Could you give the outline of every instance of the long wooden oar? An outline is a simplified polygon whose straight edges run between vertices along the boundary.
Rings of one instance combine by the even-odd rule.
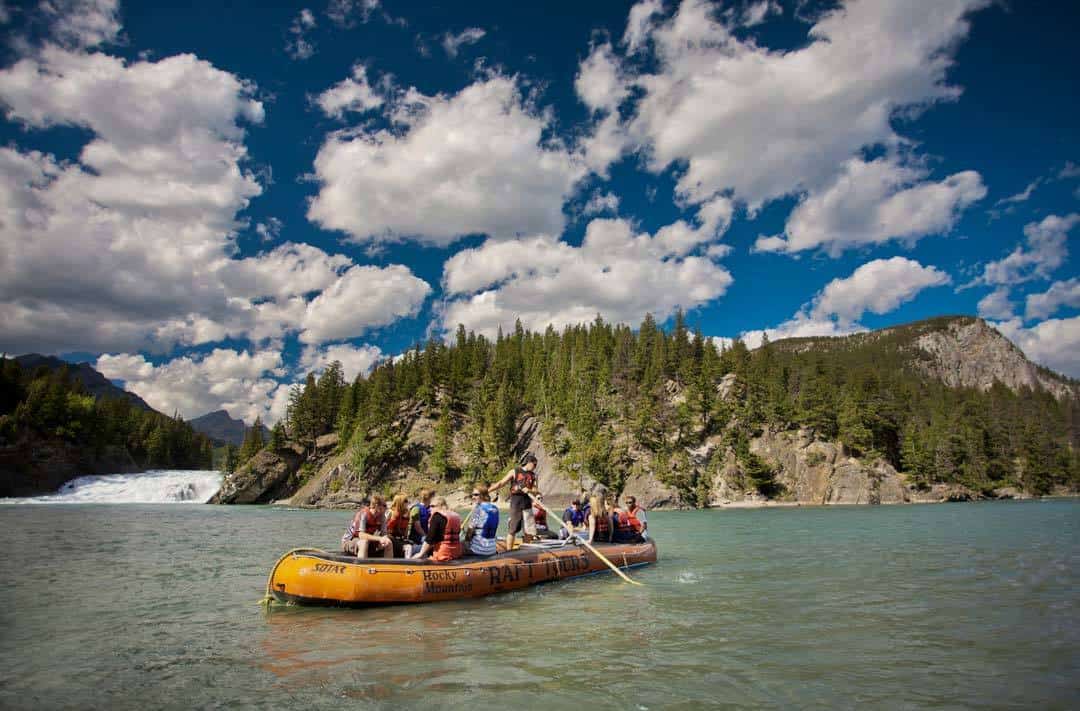
[[[617,566],[613,563],[588,542],[578,535],[573,532],[560,517],[538,500],[534,498],[533,501],[549,515],[556,518],[560,523],[560,527],[567,530],[571,539],[575,539],[595,555],[625,581],[631,584],[636,585],[643,586],[643,584],[630,578]]]

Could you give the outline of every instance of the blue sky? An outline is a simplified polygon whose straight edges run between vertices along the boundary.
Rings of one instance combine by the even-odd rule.
[[[0,350],[53,352],[91,363],[159,408],[193,417],[220,406],[245,419],[278,417],[290,384],[337,357],[351,375],[461,323],[487,334],[520,318],[531,329],[603,317],[636,325],[647,311],[665,319],[682,307],[690,324],[717,338],[849,333],[942,314],[981,314],[1041,364],[1080,377],[1080,279],[1075,256],[1080,218],[1080,136],[1077,129],[1080,11],[1070,3],[943,0],[927,3],[704,2],[424,4],[338,0],[313,4],[196,3],[170,8],[105,0],[1,4],[0,121]]]

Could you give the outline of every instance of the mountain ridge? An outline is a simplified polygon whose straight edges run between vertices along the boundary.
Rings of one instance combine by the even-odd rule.
[[[117,386],[87,362],[74,363],[52,356],[35,353],[28,353],[13,358],[22,367],[31,371],[39,367],[45,367],[54,372],[66,366],[71,377],[81,382],[86,392],[97,398],[105,397],[122,398],[129,400],[139,408],[148,411],[157,412],[138,395]]]
[[[292,465],[285,449],[263,451],[231,478],[218,502],[289,500],[294,506],[347,507],[373,491],[414,493],[424,485],[460,495],[475,481],[494,481],[524,450],[539,454],[542,490],[556,506],[582,490],[633,494],[647,507],[754,505],[764,502],[803,504],[889,503],[1015,497],[1080,491],[1080,399],[1075,381],[1032,364],[1011,342],[979,318],[943,317],[844,337],[783,339],[751,351],[739,340],[723,352],[680,322],[668,333],[647,318],[638,331],[601,322],[537,334],[520,329],[495,341],[459,332],[455,345],[429,344],[349,385],[325,377],[307,386],[297,402],[296,422],[285,422],[291,451],[303,453]],[[307,402],[330,415],[301,412]]]
[[[189,420],[189,424],[197,431],[211,438],[215,445],[231,444],[238,447],[242,444],[246,431],[251,428],[240,419],[231,417],[225,409],[219,409]],[[263,438],[265,442],[269,437],[269,430],[263,425]]]

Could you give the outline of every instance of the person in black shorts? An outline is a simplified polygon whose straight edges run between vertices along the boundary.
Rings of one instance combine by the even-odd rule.
[[[515,467],[488,490],[493,492],[505,485],[510,484],[510,494],[509,498],[510,512],[507,531],[506,550],[513,550],[516,532],[523,524],[524,528],[523,541],[528,542],[534,540],[537,533],[533,515],[531,494],[538,494],[536,473],[537,459],[530,451],[522,457],[520,465]]]

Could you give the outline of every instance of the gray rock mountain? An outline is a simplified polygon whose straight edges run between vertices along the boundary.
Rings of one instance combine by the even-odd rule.
[[[196,431],[206,435],[218,446],[228,443],[237,446],[241,445],[248,426],[242,420],[233,418],[224,410],[217,410],[193,419],[188,422]],[[269,437],[269,430],[263,426],[264,441]]]

